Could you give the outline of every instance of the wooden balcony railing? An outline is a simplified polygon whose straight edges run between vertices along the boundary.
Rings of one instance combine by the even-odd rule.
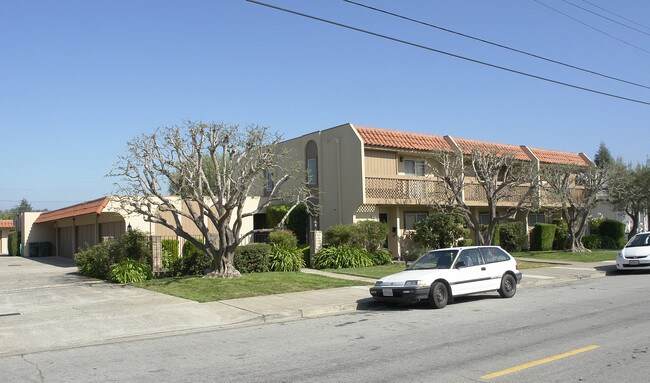
[[[443,194],[443,186],[441,181],[431,180],[409,177],[397,177],[393,178],[379,177],[365,177],[365,190],[367,203],[402,203],[429,204],[436,198],[441,201]]]

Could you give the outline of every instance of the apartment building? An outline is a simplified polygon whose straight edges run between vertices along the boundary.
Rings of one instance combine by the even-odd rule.
[[[436,165],[430,164],[432,151],[459,152],[469,157],[473,150],[507,152],[518,160],[529,162],[538,167],[548,164],[594,165],[584,153],[571,153],[525,146],[507,145],[468,139],[356,126],[349,123],[284,141],[282,145],[293,153],[293,160],[303,162],[308,175],[307,184],[314,189],[320,209],[318,217],[312,217],[312,226],[324,231],[336,223],[348,224],[363,220],[376,220],[387,223],[390,229],[388,247],[394,257],[399,257],[408,246],[408,235],[413,229],[415,223],[424,218],[431,212],[431,196],[440,186],[441,181],[426,172],[427,167]],[[484,193],[471,175],[466,175],[463,193],[465,202],[480,221],[486,218],[488,204]],[[547,219],[542,213],[531,213],[522,211],[514,218],[532,224]],[[541,210],[544,206],[558,205],[547,195],[540,193],[537,204]],[[503,207],[517,202],[513,199],[502,201]],[[520,193],[524,193],[529,189],[523,185]]]

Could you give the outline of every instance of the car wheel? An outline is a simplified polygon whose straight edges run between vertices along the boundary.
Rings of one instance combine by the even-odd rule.
[[[429,294],[429,303],[433,308],[437,309],[441,309],[445,307],[448,301],[449,297],[448,291],[446,285],[441,282],[434,282],[431,286]]]
[[[498,291],[501,297],[506,298],[510,298],[514,296],[516,292],[516,281],[514,277],[510,274],[505,274],[502,278],[501,287]]]

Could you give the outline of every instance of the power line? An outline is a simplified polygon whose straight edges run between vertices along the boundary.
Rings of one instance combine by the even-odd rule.
[[[650,31],[650,27],[644,25],[636,22],[621,15],[608,10],[604,8],[586,0],[581,0],[584,2],[591,5],[592,6],[602,10],[608,13],[618,17],[631,23]]]
[[[538,0],[532,0],[552,10],[585,26],[612,38],[618,41],[635,48],[644,52],[650,54],[650,51],[647,50],[631,43],[617,37],[602,30],[592,26],[565,13],[542,2]]]
[[[350,0],[342,0],[348,3],[389,15],[415,23],[419,24],[457,35],[508,50],[549,62],[567,67],[581,71],[617,81],[640,87],[650,89],[650,86],[645,85],[605,74],[566,63],[521,50],[473,36],[446,28],[426,22],[398,14],[378,8],[370,6]]]
[[[399,43],[441,54],[467,61],[498,69],[528,77],[556,84],[597,94],[650,106],[650,102],[626,97],[576,85],[556,80],[509,68],[467,57],[426,46],[389,36],[329,20],[268,4],[254,0],[244,0],[247,2],[314,20],[363,33]]]
[[[649,36],[650,36],[650,33],[646,32],[630,26],[603,15],[571,2],[572,1],[564,0],[560,0],[562,1],[573,6],[577,8],[585,11],[612,22],[627,28]]]

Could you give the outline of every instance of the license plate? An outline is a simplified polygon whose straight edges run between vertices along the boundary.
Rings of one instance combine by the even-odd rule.
[[[392,289],[387,288],[383,288],[385,289],[382,289],[382,292],[383,296],[393,296],[393,292]]]
[[[639,261],[637,260],[630,260],[629,263],[630,266],[637,266],[639,265]]]

